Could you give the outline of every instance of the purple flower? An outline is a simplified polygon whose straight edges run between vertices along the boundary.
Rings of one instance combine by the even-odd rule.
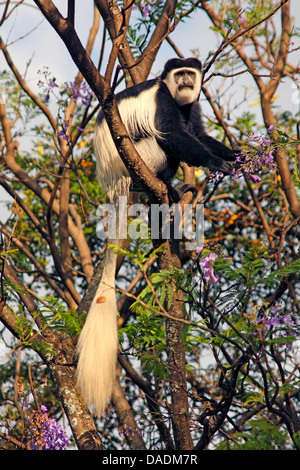
[[[50,95],[49,92],[48,92],[43,100],[43,102],[47,104],[48,103],[50,99]]]
[[[257,174],[264,168],[269,170],[276,169],[277,165],[274,159],[274,146],[268,135],[261,134],[257,135],[248,135],[248,143],[247,150],[241,150],[239,154],[236,158],[234,167],[232,171],[232,174],[236,179],[242,176],[243,173],[248,174],[251,180],[255,183],[260,182],[261,178]],[[270,126],[267,132],[271,132],[274,126]]]
[[[208,245],[202,245],[202,246],[196,249],[196,254],[198,254],[198,255],[202,253],[203,249]]]
[[[43,433],[44,443],[43,450],[63,450],[70,444],[70,440],[66,434],[65,429],[61,426],[53,418],[43,423]]]
[[[58,87],[58,85],[56,83],[56,79],[54,76],[53,78],[49,80],[49,84],[48,85],[50,89],[52,89]]]
[[[272,331],[275,338],[283,338],[287,336],[297,336],[293,330],[295,328],[295,324],[289,313],[284,312],[281,305],[279,304],[270,309],[267,313],[257,319],[257,323],[264,326],[267,331]],[[287,343],[281,343],[281,347]],[[287,347],[291,347],[288,344]]]
[[[289,328],[293,328],[295,325],[295,324],[291,317],[287,316],[284,316],[282,319],[283,323]]]
[[[281,323],[281,318],[279,317],[274,317],[272,316],[266,319],[268,320],[265,321],[265,325],[267,329],[270,329],[272,327],[279,327]]]
[[[45,75],[46,82],[39,80],[38,85],[39,87],[43,87],[43,92],[47,93],[46,94],[44,99],[43,100],[44,103],[48,103],[50,99],[50,92],[55,88],[59,86],[56,83],[56,78],[54,77],[49,79],[49,72],[44,72],[44,77]]]
[[[252,182],[256,183],[261,181],[261,178],[257,175],[252,175],[250,174],[249,176]]]
[[[63,450],[67,448],[70,444],[70,440],[66,433],[65,428],[58,424],[54,418],[50,418],[47,413],[47,408],[45,405],[41,405],[40,412],[36,412],[33,419],[29,420],[33,436],[30,445],[31,450]]]
[[[213,263],[216,259],[218,254],[214,253],[210,253],[200,261],[200,265],[203,269],[203,276],[206,281],[211,281],[215,283],[220,279],[216,277],[213,270]]]
[[[149,6],[145,3],[147,2],[141,2],[140,6],[141,8],[142,16],[146,17],[149,16],[151,10]]]
[[[206,178],[206,181],[212,183],[217,183],[219,180],[220,179],[224,177],[224,175],[223,173],[218,171],[213,171],[215,172],[211,172],[209,177]]]
[[[69,123],[65,121],[64,122],[62,131],[58,132],[57,134],[57,138],[61,137],[64,139],[62,140],[67,140],[67,141],[69,140],[69,136],[67,134],[67,130],[69,126]]]
[[[142,16],[146,18],[147,17],[148,17],[151,11],[150,5],[148,5],[145,1],[141,1],[143,2],[140,2],[140,8]],[[138,5],[133,5],[132,9],[134,10],[138,10],[139,9]],[[156,1],[152,2],[150,3],[152,4],[156,3],[154,2]]]
[[[80,85],[80,87],[75,83],[71,82],[66,84],[65,88],[61,91],[62,96],[65,92],[66,93],[72,98],[75,103],[77,103],[80,98],[84,106],[88,107],[90,104],[93,97],[93,92],[89,89],[87,84],[85,82]]]
[[[39,446],[37,442],[38,441],[31,440],[30,445],[30,449],[33,450],[39,450]]]

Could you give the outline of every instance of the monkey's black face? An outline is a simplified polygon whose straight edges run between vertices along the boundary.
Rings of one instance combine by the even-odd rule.
[[[188,88],[192,90],[193,90],[196,82],[196,73],[190,70],[179,70],[178,72],[174,74],[175,81],[177,85],[179,90],[181,90],[184,88]]]
[[[201,85],[201,70],[189,67],[185,67],[171,70],[163,80],[167,86],[173,98],[179,106],[190,104],[197,100],[199,96]]]

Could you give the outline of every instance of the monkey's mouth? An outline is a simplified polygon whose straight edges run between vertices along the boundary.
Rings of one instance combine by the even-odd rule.
[[[179,86],[179,90],[185,89],[187,88],[193,90],[194,86],[192,85],[190,85],[186,84],[188,85],[183,85]]]

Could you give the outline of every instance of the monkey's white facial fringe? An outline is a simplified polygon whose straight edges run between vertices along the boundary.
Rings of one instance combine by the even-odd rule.
[[[190,70],[195,73],[195,81],[193,89],[188,88],[184,88],[180,89],[176,80],[175,79],[175,74],[179,72],[182,69],[176,69],[170,72],[167,76],[163,81],[167,86],[172,96],[179,106],[183,106],[192,103],[198,99],[200,92],[201,88],[201,84],[202,74],[200,70],[192,69],[187,68],[189,67],[184,67],[182,70],[186,71]]]
[[[117,335],[117,310],[115,288],[115,272],[117,255],[108,249],[101,282],[90,307],[86,321],[78,341],[77,350],[79,357],[77,368],[77,383],[83,395],[88,406],[99,418],[107,406],[111,396],[116,373],[117,348],[118,344]]]

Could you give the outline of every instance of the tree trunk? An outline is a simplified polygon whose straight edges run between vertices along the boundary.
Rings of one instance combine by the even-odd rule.
[[[171,396],[171,404],[170,411],[174,436],[175,446],[176,450],[189,450],[193,448],[193,445],[190,432],[189,419],[189,415],[185,360],[185,342],[183,336],[183,322],[169,319],[166,322],[167,355],[168,361],[170,390]],[[159,267],[163,270],[170,270],[174,267],[181,268],[181,264],[179,256],[179,243],[171,239],[166,245],[166,250],[159,256]],[[183,306],[183,292],[172,282],[172,302],[169,311],[170,316],[180,319],[184,319]]]

